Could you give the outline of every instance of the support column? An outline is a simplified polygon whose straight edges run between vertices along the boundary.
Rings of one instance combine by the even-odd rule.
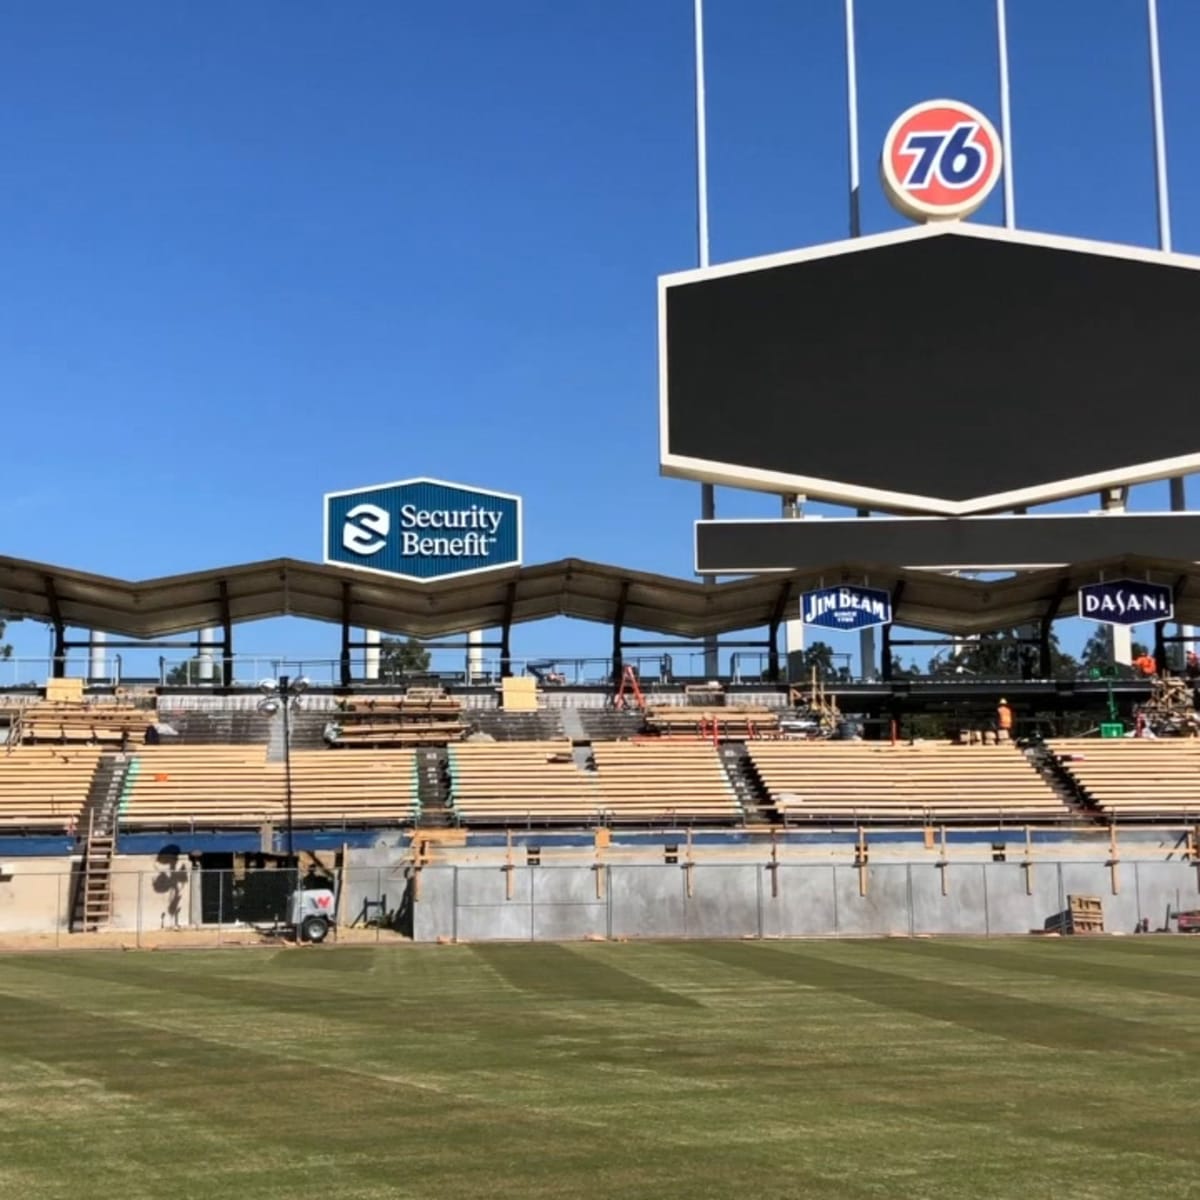
[[[706,681],[719,679],[720,667],[719,640],[717,635],[710,635],[705,637],[703,644],[704,650],[704,668]],[[711,484],[702,484],[701,505],[701,520],[715,520],[715,487]],[[707,576],[705,582],[716,582],[716,576]]]
[[[234,646],[232,632],[232,618],[226,581],[222,580],[219,584],[219,597],[221,609],[222,647],[222,687],[232,688],[234,680]]]
[[[468,649],[466,669],[468,685],[482,678],[484,665],[483,650],[483,630],[470,630],[467,636]]]
[[[861,674],[864,679],[872,679],[877,678],[875,627],[861,629],[859,637],[860,647]],[[857,509],[857,516],[861,519],[867,519],[871,515],[868,509]]]
[[[1132,664],[1132,629],[1128,626],[1110,626],[1114,662],[1127,666]],[[1128,488],[1107,488],[1100,496],[1102,509],[1105,513],[1120,514],[1125,512],[1128,493]]]
[[[1186,477],[1177,477],[1169,480],[1170,494],[1170,508],[1172,512],[1187,512],[1186,497]],[[1186,641],[1174,643],[1171,653],[1171,668],[1182,674],[1185,668],[1187,651],[1196,649],[1192,643]],[[1191,638],[1195,636],[1195,627],[1178,622],[1176,632],[1180,638]]]
[[[202,628],[199,632],[199,647],[197,663],[197,676],[199,684],[210,687],[214,681],[214,664],[213,647],[216,641],[215,628]]]
[[[797,657],[805,650],[805,627],[797,614],[784,623],[785,643],[786,678],[789,683],[798,677],[795,667]],[[803,506],[805,497],[797,494],[785,495],[781,498],[783,519],[803,519]]]
[[[89,635],[88,681],[99,680],[105,676],[106,648],[106,634],[102,632],[91,631]]]
[[[366,681],[370,683],[378,682],[380,674],[380,646],[381,638],[380,631],[371,629],[364,629],[365,653],[365,668],[364,673]]]

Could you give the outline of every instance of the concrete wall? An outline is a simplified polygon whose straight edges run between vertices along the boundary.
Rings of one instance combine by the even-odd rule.
[[[5,875],[0,876],[0,933],[46,933],[68,929],[69,923],[71,861],[69,857],[50,858],[24,858],[7,861]]]
[[[1167,913],[1200,906],[1200,870],[1183,862],[1139,863],[1119,866],[1116,879],[1105,862],[1038,862],[1028,871],[1017,863],[955,863],[943,869],[929,863],[872,865],[861,875],[855,866],[730,864],[640,865],[512,867],[510,882],[504,868],[439,866],[423,869],[414,911],[415,940],[566,940],[593,937],[632,938],[715,938],[953,934],[975,936],[1024,933],[1045,928],[1047,920],[1063,910],[1070,893],[1101,897],[1107,931],[1132,933],[1140,920],[1147,917],[1153,930],[1168,927]]]
[[[862,872],[847,864],[702,861],[694,865],[655,863],[547,865],[436,865],[423,868],[413,881],[412,928],[415,940],[574,940],[588,938],[729,938],[957,934],[973,936],[1019,934],[1044,928],[1047,920],[1063,910],[1070,893],[1101,897],[1107,931],[1131,933],[1143,918],[1155,929],[1173,927],[1168,914],[1200,906],[1200,870],[1182,861],[1124,862],[1114,870],[1099,856],[1095,860],[1037,861],[1028,869],[1016,862],[950,862],[943,870],[933,861],[873,863]],[[133,856],[117,858],[113,876],[113,930],[148,932],[202,924],[200,879],[186,864]],[[19,859],[0,880],[0,933],[48,933],[69,928],[72,862],[65,858]],[[396,847],[380,846],[376,863],[359,862],[343,871],[341,921],[347,925],[360,916],[364,902],[386,896],[389,912],[402,908],[412,869],[398,860]]]

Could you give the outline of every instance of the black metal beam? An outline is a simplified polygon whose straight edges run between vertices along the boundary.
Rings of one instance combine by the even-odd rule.
[[[1051,642],[1052,624],[1071,586],[1069,578],[1065,575],[1060,580],[1039,622],[1038,639],[1039,661],[1039,673],[1042,679],[1049,679],[1053,672]]]
[[[892,678],[892,623],[883,625],[881,640],[881,679],[889,683]],[[891,592],[891,612],[894,623],[898,612],[899,605],[904,593],[906,580],[899,580]]]
[[[222,634],[222,687],[229,688],[233,686],[234,662],[233,626],[227,580],[221,579],[218,584]]]
[[[621,581],[613,624],[612,661],[612,677],[614,684],[619,684],[623,670],[623,644],[622,637],[630,587],[629,580]]]
[[[54,634],[54,648],[52,658],[52,678],[65,678],[66,657],[65,630],[53,577],[46,574],[43,578]]]
[[[768,660],[768,674],[771,682],[780,682],[780,660],[778,644],[779,628],[785,617],[788,603],[791,593],[791,581],[781,584],[769,625]]]
[[[352,681],[350,626],[351,600],[351,582],[343,580],[341,588],[341,639],[340,662],[340,680],[342,687],[350,688]]]
[[[506,589],[501,626],[500,661],[500,672],[502,679],[512,676],[511,649],[511,629],[515,605],[517,586],[515,580],[509,582]]]

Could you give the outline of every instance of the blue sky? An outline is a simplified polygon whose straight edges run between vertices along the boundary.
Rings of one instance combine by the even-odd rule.
[[[527,562],[577,557],[687,575],[698,486],[657,475],[655,276],[695,265],[691,0],[463,0],[458,4],[122,1],[8,4],[0,47],[0,387],[5,445],[0,552],[107,573],[144,577],[280,555],[319,558],[322,492],[422,473],[524,494]],[[846,235],[844,72],[841,0],[707,0],[712,255],[715,262],[836,239]],[[1152,245],[1156,235],[1143,0],[1009,0],[1017,222],[1026,228]],[[993,0],[858,0],[864,232],[900,226],[875,181],[878,146],[894,115],[921,98],[955,95],[998,117]],[[1200,49],[1200,7],[1187,0],[1160,0],[1175,248],[1200,251]],[[239,650],[334,656],[338,631],[295,621],[241,628]],[[605,629],[555,622],[517,632],[517,654],[606,652]],[[773,514],[772,498],[719,490],[720,514]],[[46,632],[29,622],[8,627],[20,655],[45,655]],[[1135,507],[1166,507],[1164,486],[1137,489]],[[975,220],[999,223],[999,192]]]

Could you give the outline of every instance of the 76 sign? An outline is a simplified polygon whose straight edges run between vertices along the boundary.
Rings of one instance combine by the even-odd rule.
[[[890,202],[902,212],[918,220],[963,218],[978,209],[996,184],[1002,167],[1001,142],[991,122],[979,111],[956,100],[926,101],[909,109],[894,122],[885,139],[881,163],[884,186]]]

